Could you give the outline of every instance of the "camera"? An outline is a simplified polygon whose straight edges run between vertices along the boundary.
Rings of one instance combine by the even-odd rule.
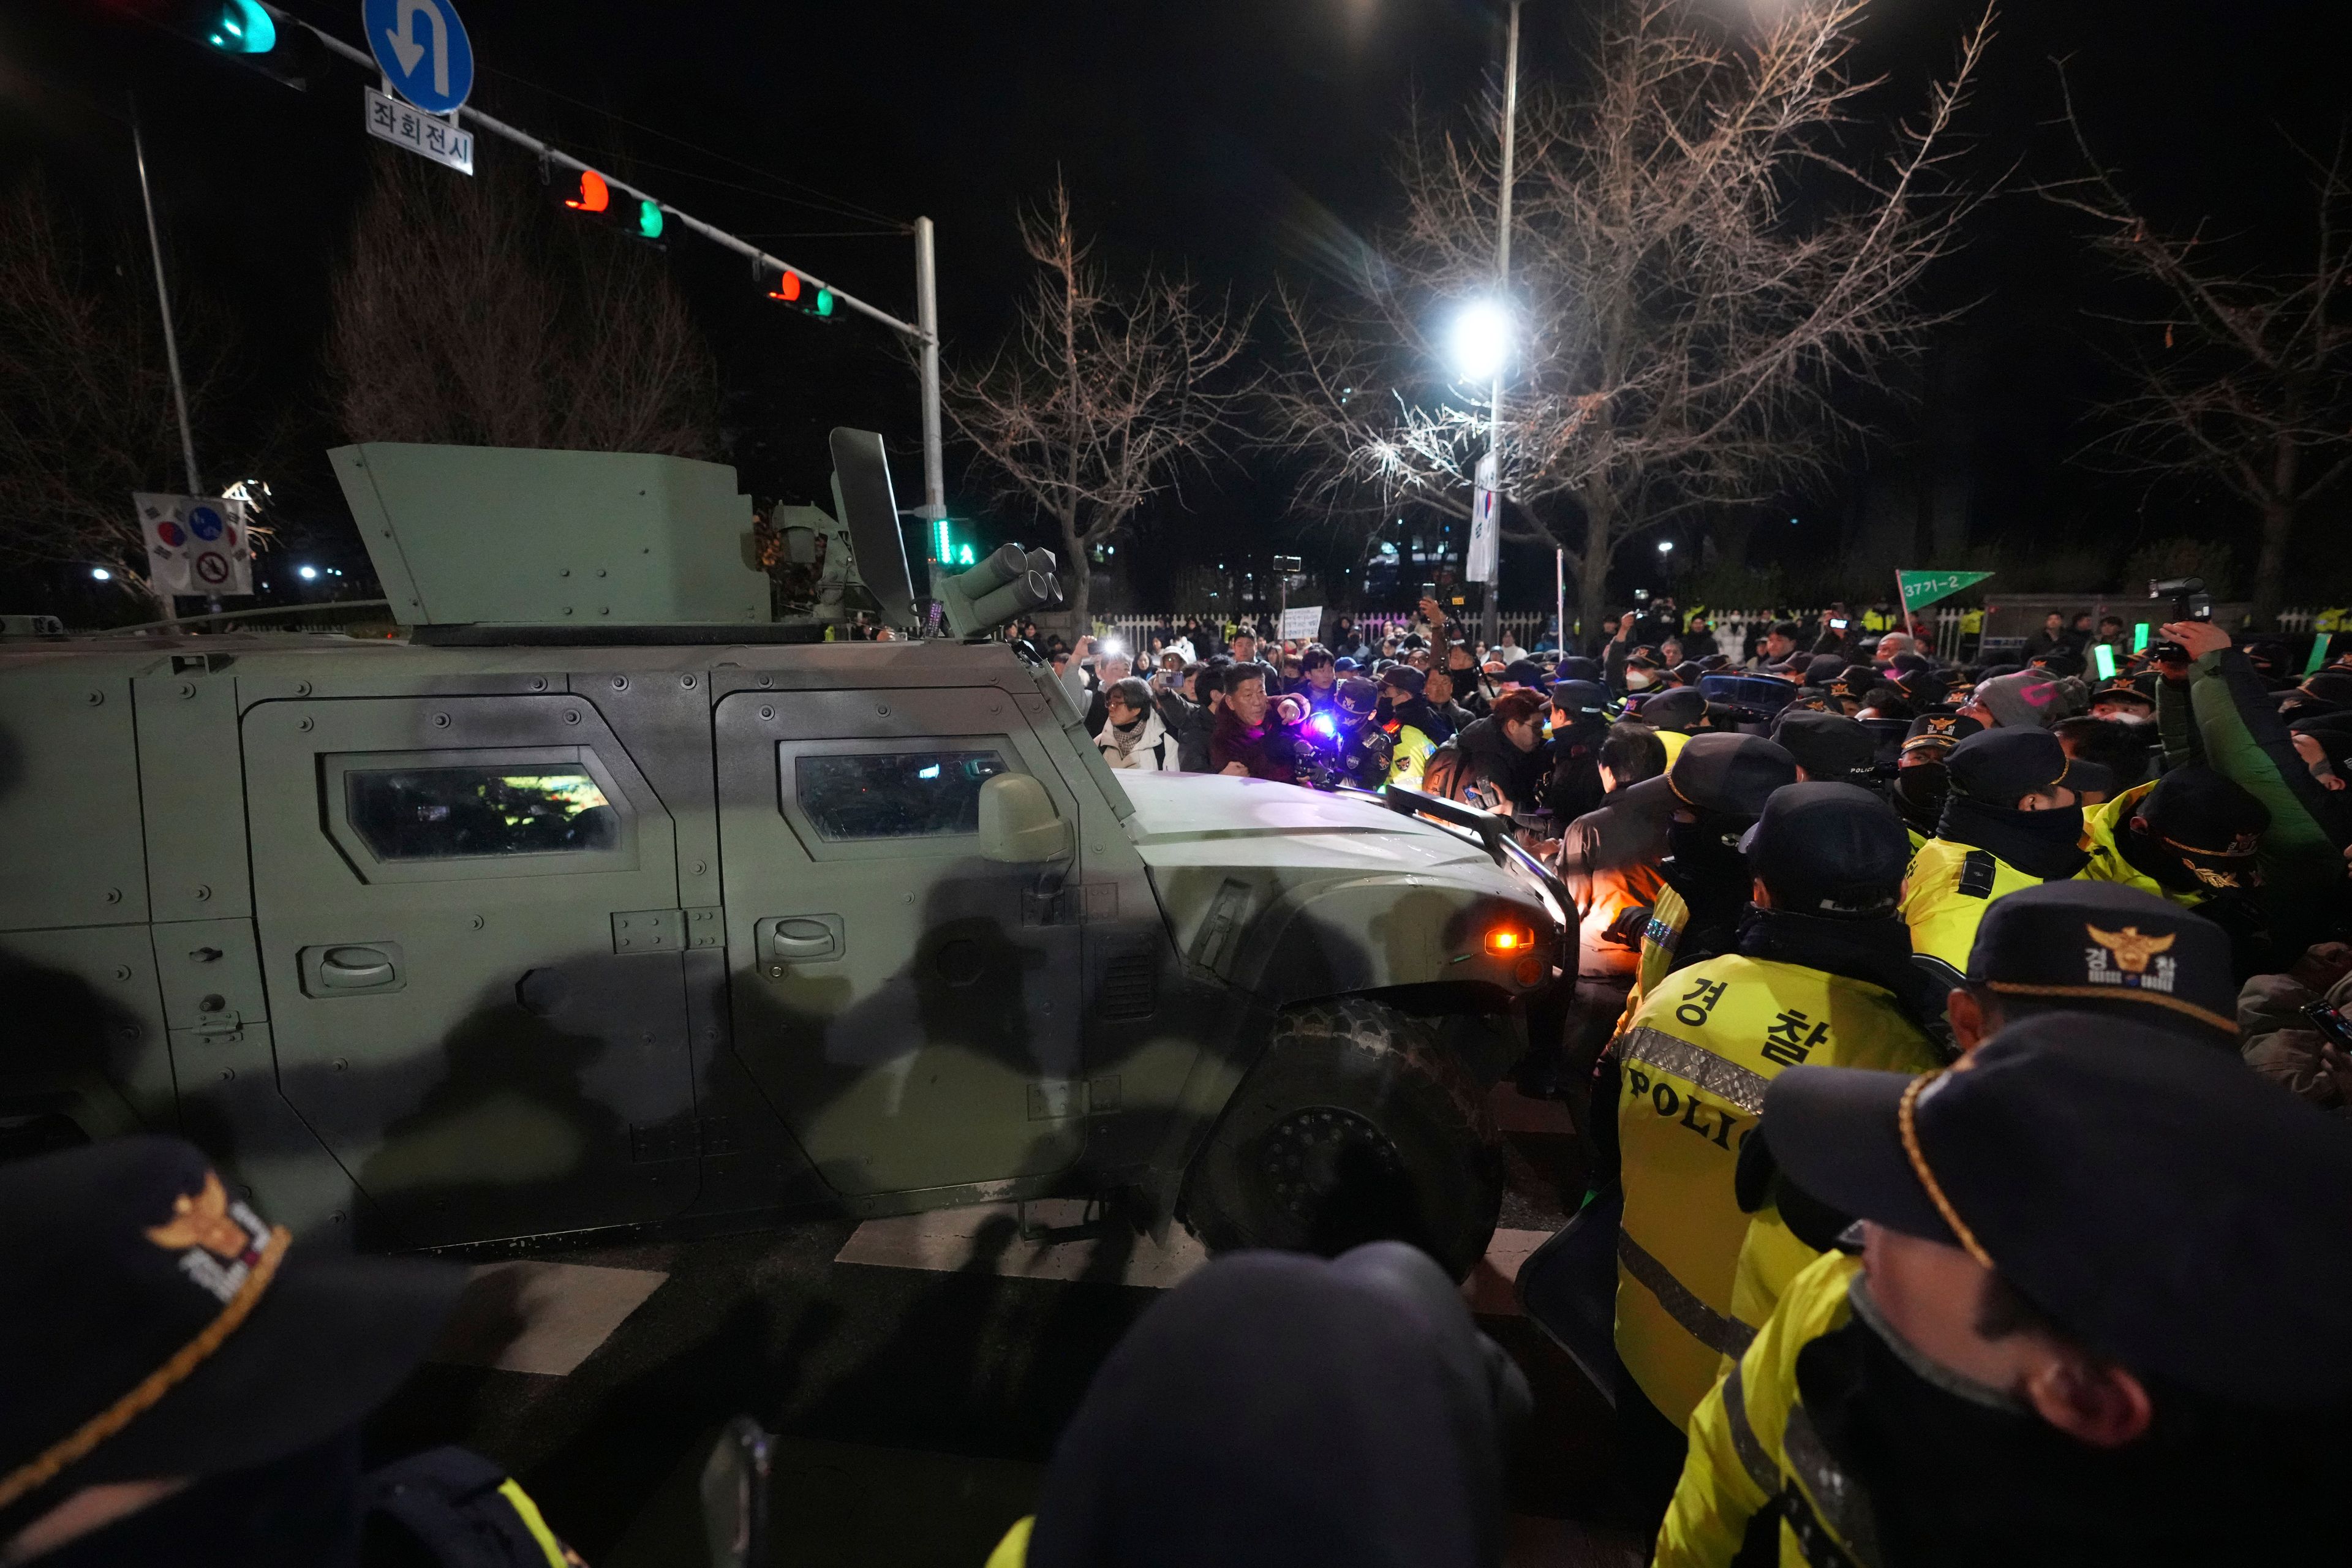
[[[2150,581],[2149,596],[2151,600],[2170,599],[2172,604],[2171,620],[2211,620],[2213,612],[2213,602],[2203,579],[2195,576],[2179,579]]]

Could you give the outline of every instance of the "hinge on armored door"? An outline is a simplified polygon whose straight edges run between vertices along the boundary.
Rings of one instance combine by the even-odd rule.
[[[674,952],[684,950],[684,910],[673,910],[617,912],[612,916],[614,950],[616,953]]]

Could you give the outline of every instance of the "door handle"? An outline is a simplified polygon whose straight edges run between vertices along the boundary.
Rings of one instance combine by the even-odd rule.
[[[384,985],[395,978],[396,969],[389,956],[375,949],[347,947],[331,950],[320,961],[319,972],[323,985],[337,989],[366,989]]]
[[[781,922],[772,935],[770,946],[772,956],[790,960],[805,961],[832,957],[838,952],[838,942],[833,931],[822,922],[812,921]]]

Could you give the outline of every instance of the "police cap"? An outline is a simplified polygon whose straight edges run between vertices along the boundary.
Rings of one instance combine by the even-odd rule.
[[[1833,695],[1859,700],[1875,686],[1885,683],[1885,677],[1873,664],[1856,663],[1843,666],[1828,683],[1828,688]]]
[[[2221,1400],[2263,1408],[2338,1407],[2352,1393],[2352,1358],[2314,1352],[2336,1337],[2344,1300],[2352,1300],[2352,1142],[2340,1121],[2249,1071],[2236,1057],[2142,1025],[2046,1014],[2013,1023],[1948,1072],[1921,1076],[1806,1066],[1784,1069],[1768,1089],[1762,1128],[1782,1172],[1811,1197],[1895,1231],[1961,1247],[2095,1352]]]
[[[2024,795],[2047,793],[2057,787],[2066,775],[2070,761],[2058,739],[2044,730],[2000,727],[1967,737],[1953,748],[1948,759],[1954,789],[1962,795],[1981,804],[2011,810]]]
[[[1640,707],[1639,721],[1659,729],[1685,730],[1701,722],[1706,716],[1707,704],[1705,697],[1696,688],[1675,688],[1647,698]]]
[[[1549,683],[1549,676],[1544,666],[1533,658],[1514,661],[1506,668],[1501,678],[1504,683],[1532,689],[1540,693],[1546,690]]]
[[[1422,696],[1425,686],[1424,673],[1412,666],[1401,663],[1381,669],[1377,678],[1380,684],[1395,688],[1403,691],[1412,698]]]
[[[1961,741],[1982,731],[1984,727],[1979,721],[1956,713],[1932,713],[1919,716],[1910,726],[1902,747],[1904,755],[1916,755],[1921,752],[1946,754]]]
[[[1836,918],[1881,918],[1895,911],[1912,851],[1907,833],[1891,805],[1873,793],[1848,783],[1809,782],[1790,784],[1770,794],[1757,822],[1739,841],[1753,872],[1769,892],[1774,909]]]
[[[1931,668],[1921,668],[1898,672],[1888,682],[1903,692],[1906,699],[1923,708],[1940,707],[1949,700],[1949,684],[1941,673]]]
[[[393,1393],[429,1349],[465,1282],[463,1269],[425,1260],[362,1257],[289,1237],[234,1194],[201,1151],[178,1138],[136,1135],[0,1165],[0,1246],[10,1263],[0,1281],[0,1506],[52,1498],[85,1486],[168,1477],[206,1477],[250,1468],[303,1450],[352,1426]]]
[[[1984,911],[1968,964],[1968,980],[2000,995],[2006,1014],[2063,1009],[2132,1018],[2205,1044],[2234,1048],[2236,994],[2230,939],[2221,928],[2168,900],[2120,884],[2067,879],[2025,889],[1993,901]]]
[[[1811,780],[1857,783],[1875,775],[1875,741],[1867,729],[1857,721],[1840,714],[1801,710],[1784,711],[1773,727],[1771,739],[1793,756]]]
[[[1846,668],[1845,662],[1837,655],[1822,654],[1801,660],[1791,659],[1787,667],[1790,674],[1801,677],[1801,685],[1827,688],[1838,679]]]
[[[2208,765],[2193,764],[2169,771],[2137,805],[2133,816],[2146,823],[2147,832],[2185,860],[2204,886],[2218,890],[2255,887],[2261,882],[2256,854],[2260,835],[2270,826],[2270,812],[2252,792]]]
[[[1760,816],[1771,793],[1796,782],[1796,760],[1782,747],[1760,737],[1724,733],[1696,735],[1682,747],[1665,775],[1671,793],[1684,805],[1694,809],[1751,821]]]
[[[1577,718],[1605,717],[1608,705],[1608,694],[1605,689],[1594,681],[1570,679],[1554,683],[1549,694],[1555,709]]]
[[[1336,700],[1339,707],[1352,717],[1361,719],[1376,711],[1379,700],[1379,689],[1373,681],[1359,677],[1351,677],[1338,683]]]

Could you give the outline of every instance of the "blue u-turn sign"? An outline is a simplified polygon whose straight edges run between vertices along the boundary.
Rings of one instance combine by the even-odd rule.
[[[434,114],[448,114],[463,104],[469,93],[475,68],[470,44],[452,0],[363,0],[363,29],[375,60],[399,94],[416,107]]]

